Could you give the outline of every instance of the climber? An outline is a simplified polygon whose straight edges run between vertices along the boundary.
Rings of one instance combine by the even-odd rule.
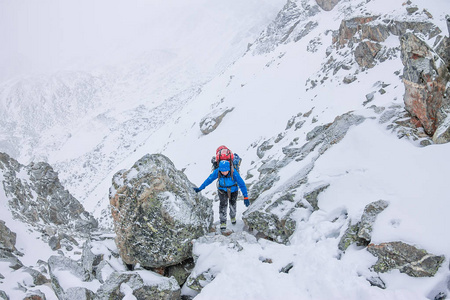
[[[247,189],[245,183],[236,169],[231,170],[230,166],[230,162],[226,160],[219,161],[219,167],[212,172],[199,188],[193,188],[196,193],[201,191],[215,180],[218,179],[218,184],[217,184],[220,203],[219,207],[220,227],[221,231],[226,231],[227,211],[228,201],[230,206],[230,217],[232,225],[236,224],[236,202],[238,194],[238,187],[244,195],[244,203],[247,208],[250,204],[248,197]]]

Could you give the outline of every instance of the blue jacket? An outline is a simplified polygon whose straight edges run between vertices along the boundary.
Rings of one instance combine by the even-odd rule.
[[[219,190],[227,191],[228,186],[231,192],[235,192],[238,191],[238,187],[242,192],[244,197],[248,197],[247,189],[245,183],[236,169],[233,172],[234,178],[231,178],[231,173],[230,171],[226,177],[221,174],[220,179],[219,176],[219,169],[215,169],[199,188],[201,191],[215,180],[219,179],[218,185]]]

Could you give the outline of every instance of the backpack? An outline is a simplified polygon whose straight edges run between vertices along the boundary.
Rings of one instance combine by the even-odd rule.
[[[237,153],[234,153],[225,146],[221,145],[216,151],[216,156],[212,157],[211,161],[212,165],[212,171],[213,171],[218,168],[220,160],[226,160],[230,162],[231,171],[232,175],[234,169],[239,172],[240,165],[242,160]]]

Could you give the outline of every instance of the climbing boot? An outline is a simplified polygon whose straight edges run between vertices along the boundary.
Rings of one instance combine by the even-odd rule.
[[[236,223],[236,218],[231,218],[231,222],[234,226]]]
[[[220,225],[220,229],[221,231],[225,231],[226,229],[226,223],[221,223]]]

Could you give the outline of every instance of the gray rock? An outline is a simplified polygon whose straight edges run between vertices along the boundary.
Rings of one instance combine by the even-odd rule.
[[[442,144],[450,142],[450,106],[448,107],[441,107],[441,109],[437,112],[437,116],[439,121],[437,128],[434,134],[433,135],[432,139],[435,144]],[[446,95],[450,95],[450,88],[448,88],[446,92]],[[444,102],[449,102],[446,98]]]
[[[312,207],[314,211],[319,210],[318,201],[318,195],[330,186],[330,184],[326,183],[324,184],[318,184],[320,185],[314,187],[310,190],[304,193],[303,197]]]
[[[187,287],[197,292],[200,292],[204,287],[210,283],[215,279],[215,275],[210,268],[205,271],[200,273],[201,274],[192,273],[188,278],[186,282]]]
[[[30,274],[33,279],[33,284],[36,285],[42,285],[50,282],[51,281],[40,272],[31,268],[25,267],[21,270],[26,273]]]
[[[287,273],[285,274],[289,273],[289,271],[293,268],[294,264],[293,263],[289,263],[289,264],[283,267],[279,272],[282,273]]]
[[[91,250],[92,246],[90,240],[87,240],[83,246],[83,250],[82,255],[80,262],[85,272],[87,280],[90,281],[94,279],[95,277],[96,272],[96,268],[100,263],[103,259],[103,255],[101,254],[94,254]]]
[[[298,32],[293,39],[294,42],[296,42],[300,40],[307,35],[318,26],[318,23],[316,22],[310,21],[303,26]]]
[[[17,270],[24,266],[23,265],[21,261],[12,253],[9,251],[0,249],[0,262],[5,262],[9,263],[9,268],[16,270]]]
[[[372,93],[366,94],[366,101],[363,102],[363,104],[364,106],[371,102],[372,100],[373,102],[375,92],[370,92]]]
[[[142,277],[138,272],[128,273],[113,273],[101,287],[97,291],[96,299],[100,300],[123,299],[125,296],[124,292],[132,295],[138,299],[147,300],[179,300],[181,293],[180,288],[174,278],[167,278],[149,271],[142,271],[145,278],[152,277],[151,282],[145,282]],[[128,288],[124,291],[122,286],[126,286]]]
[[[345,84],[349,84],[357,80],[357,77],[353,75],[348,75],[350,76],[345,76],[343,80],[344,85]]]
[[[384,20],[388,22],[387,27],[390,33],[397,36],[401,36],[407,33],[407,32],[411,32],[415,34],[419,33],[426,36],[430,39],[436,36],[442,32],[437,26],[430,22],[405,21],[391,20]]]
[[[306,140],[309,141],[313,139],[317,136],[324,132],[331,124],[330,122],[329,124],[317,126],[311,131],[307,133]]]
[[[179,264],[174,266],[170,266],[166,268],[166,272],[165,276],[170,278],[171,277],[175,278],[179,285],[183,286],[195,266],[193,259],[189,259]]]
[[[257,156],[262,159],[266,151],[270,150],[273,146],[269,141],[264,141],[259,147],[258,145],[257,152]]]
[[[331,11],[339,2],[339,0],[316,0],[317,4],[324,10],[327,11]]]
[[[61,247],[60,240],[58,236],[52,236],[49,240],[48,245],[49,243],[50,248],[54,251],[60,249],[61,249]]]
[[[300,121],[295,124],[295,130],[301,129],[302,127],[306,122],[307,121],[304,120]]]
[[[438,256],[430,254],[426,251],[407,244],[402,242],[392,242],[388,243],[383,243],[379,245],[370,244],[367,248],[369,252],[379,258],[376,264],[372,266],[372,269],[377,272],[387,272],[393,269],[399,269],[399,271],[413,277],[431,277],[435,275],[445,258],[443,255]]]
[[[221,109],[218,109],[214,110],[206,116],[200,121],[200,129],[202,133],[206,135],[212,132],[217,129],[217,128],[220,124],[225,116],[232,111],[233,111],[234,108],[225,108]]]
[[[352,225],[350,221],[349,224],[346,230],[341,238],[339,243],[338,245],[338,249],[344,252],[345,252],[350,245],[354,243],[358,245],[364,245],[365,241],[360,239],[357,235],[358,232],[360,227],[359,228],[360,224],[359,222],[353,225]]]
[[[0,298],[4,300],[8,300],[10,299],[9,297],[4,291],[0,290]]]
[[[379,201],[373,202],[367,205],[366,206],[360,221],[352,226],[351,222],[350,222],[338,245],[338,249],[345,252],[350,245],[354,243],[359,246],[366,246],[371,242],[371,237],[372,227],[376,219],[377,215],[383,211],[388,205],[388,201],[380,200]]]
[[[379,122],[381,124],[382,124],[386,123],[394,117],[396,116],[397,112],[397,111],[393,109],[385,111],[380,117]]]
[[[64,300],[92,300],[96,299],[96,296],[94,292],[86,288],[82,287],[71,287],[73,288],[68,288],[65,294]]]
[[[446,15],[446,21],[449,34],[450,37],[450,15]]]
[[[116,271],[107,260],[102,260],[97,266],[95,272],[96,279],[99,280],[100,283],[104,283],[110,275]]]
[[[18,251],[15,247],[16,241],[16,233],[13,232],[6,226],[4,221],[0,220],[0,249],[12,252]]]
[[[82,266],[77,262],[67,257],[61,256],[51,256],[48,261],[48,266],[53,290],[59,299],[64,299],[66,293],[60,283],[60,279],[57,275],[58,271],[67,271],[78,278],[82,281],[86,281],[89,279],[89,275],[86,274]]]
[[[259,169],[258,167],[258,171],[260,174],[260,176],[263,175],[269,174],[277,171],[278,167],[278,161],[276,160],[271,160],[267,162],[263,162],[263,163]]]
[[[375,286],[380,288],[382,289],[386,289],[386,285],[383,280],[379,277],[370,277],[366,280],[372,285],[370,286]]]
[[[381,213],[384,209],[388,207],[389,203],[384,200],[379,200],[369,204],[365,208],[359,226],[358,235],[357,233],[358,238],[363,239],[370,243],[371,240],[371,236],[373,225],[379,213]]]
[[[380,50],[383,48],[380,44],[371,42],[370,41],[367,41],[359,43],[355,50],[354,55],[355,55],[355,59],[359,66],[365,68],[371,68],[375,66],[375,58]]]
[[[157,154],[152,155],[146,155],[134,164],[131,169],[120,171],[114,175],[110,195],[111,210],[116,234],[116,243],[122,260],[127,264],[139,264],[144,267],[155,268],[164,267],[178,264],[191,257],[192,245],[190,241],[209,232],[213,219],[212,202],[193,190],[194,184],[191,183],[183,172],[176,170],[174,165],[167,157]]]
[[[250,200],[255,200],[261,194],[267,190],[269,190],[280,178],[278,175],[276,170],[273,170],[268,174],[251,186],[251,187],[248,194]]]
[[[414,6],[407,6],[406,8],[408,15],[412,15],[413,14],[419,10],[418,7]]]

